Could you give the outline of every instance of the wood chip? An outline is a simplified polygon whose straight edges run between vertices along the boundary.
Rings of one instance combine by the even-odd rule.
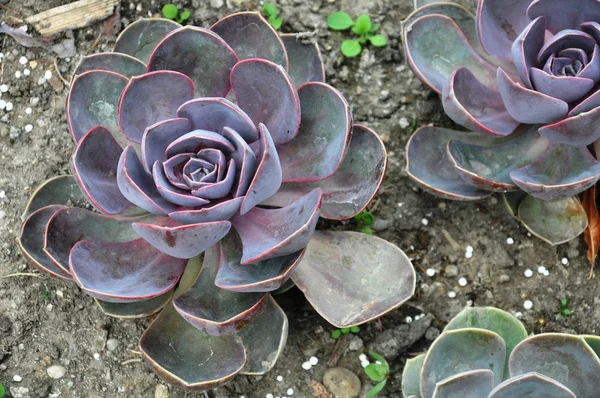
[[[119,0],[82,0],[50,9],[27,18],[25,21],[34,26],[39,33],[44,36],[50,36],[63,31],[85,27],[95,22],[106,18],[114,13],[115,7],[119,4]]]

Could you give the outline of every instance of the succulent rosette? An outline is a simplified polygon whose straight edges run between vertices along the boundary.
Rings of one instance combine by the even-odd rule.
[[[324,71],[317,45],[296,40],[296,35],[280,35],[256,12],[244,12],[227,16],[208,29],[181,25],[164,19],[143,19],[129,25],[116,41],[114,51],[85,57],[74,73],[67,101],[67,122],[76,145],[71,164],[73,175],[52,178],[35,191],[26,209],[19,244],[25,257],[40,270],[78,285],[95,300],[106,314],[126,318],[147,316],[162,310],[140,339],[140,348],[149,365],[166,381],[191,389],[208,389],[223,384],[237,374],[263,374],[273,367],[287,339],[288,320],[272,296],[296,284],[319,313],[338,328],[361,324],[392,310],[411,297],[415,286],[415,274],[407,256],[395,246],[379,238],[353,232],[314,231],[319,217],[335,220],[349,219],[366,207],[382,181],[386,164],[385,148],[376,133],[364,126],[353,124],[349,105],[339,92],[324,82]],[[68,206],[86,199],[97,211]]]
[[[478,200],[494,192],[513,192],[506,197],[511,209],[533,233],[554,244],[564,242],[580,234],[587,227],[587,218],[576,195],[593,186],[600,177],[600,163],[593,154],[600,135],[600,2],[593,0],[478,0],[475,15],[461,5],[450,2],[415,0],[415,10],[403,23],[404,50],[409,64],[417,76],[441,96],[444,110],[451,119],[470,131],[465,132],[426,126],[415,132],[410,139],[407,148],[408,173],[427,190],[443,197],[461,200]]]
[[[409,398],[543,398],[597,398],[600,385],[600,337],[590,335],[575,335],[559,333],[547,333],[528,337],[527,332],[519,320],[507,312],[491,307],[465,308],[449,322],[443,332],[432,344],[427,352],[407,361],[402,375],[402,388],[404,397]]]

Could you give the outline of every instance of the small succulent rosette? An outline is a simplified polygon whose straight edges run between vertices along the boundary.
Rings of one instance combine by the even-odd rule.
[[[477,200],[496,192],[507,192],[506,201],[512,211],[530,231],[552,244],[562,243],[579,235],[587,227],[587,217],[576,195],[593,186],[600,177],[600,163],[589,150],[594,146],[598,157],[600,132],[600,2],[591,0],[478,0],[475,15],[457,3],[415,0],[415,10],[403,23],[404,50],[408,63],[418,77],[441,96],[444,110],[453,121],[466,128],[468,132],[425,126],[413,133],[407,145],[407,162],[409,175],[426,189],[442,197],[461,200]]]
[[[317,45],[297,41],[294,35],[280,35],[256,12],[243,12],[226,17],[208,29],[181,25],[165,19],[143,19],[129,25],[118,38],[114,51],[85,57],[74,73],[67,102],[68,125],[76,145],[71,164],[73,175],[50,179],[35,192],[27,208],[19,242],[24,256],[42,271],[79,285],[109,315],[126,318],[152,315],[164,308],[141,337],[140,348],[149,365],[166,381],[190,389],[208,389],[223,384],[237,374],[263,374],[273,367],[287,339],[288,319],[271,295],[297,285],[320,314],[338,328],[361,324],[394,309],[413,295],[416,275],[407,256],[395,246],[379,238],[353,232],[314,231],[319,217],[334,220],[349,219],[364,209],[375,194],[384,176],[387,155],[379,137],[367,127],[352,124],[350,108],[341,93],[324,83],[324,71]],[[87,200],[97,211],[68,206]]]
[[[442,333],[433,343],[427,352],[407,361],[402,376],[403,397],[412,398],[594,398],[599,397],[600,381],[600,337],[587,335],[575,335],[556,333],[548,333],[528,337],[525,329],[519,320],[507,312],[491,307],[472,308],[468,307],[451,320]]]

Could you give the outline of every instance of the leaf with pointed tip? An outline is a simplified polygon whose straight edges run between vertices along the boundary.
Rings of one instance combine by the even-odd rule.
[[[139,346],[144,358],[149,365],[161,378],[174,385],[191,390],[208,390],[224,384],[235,376],[245,366],[246,360],[245,350],[240,338],[232,335],[216,337],[203,333],[189,323],[177,313],[170,303],[152,323],[140,338]]]
[[[146,128],[158,122],[176,117],[178,108],[184,103],[193,98],[194,84],[186,75],[172,71],[156,71],[132,78],[124,90],[119,102],[119,124],[125,136],[130,140],[140,144]]]
[[[224,220],[228,220],[239,211],[244,197],[238,197],[236,198],[226,198],[220,201],[211,201],[211,203],[199,208],[185,209],[183,208],[173,212],[169,213],[169,217],[183,224],[188,224],[207,223]]]
[[[494,388],[490,393],[488,398],[512,398],[519,397],[540,398],[550,397],[555,398],[576,398],[575,394],[562,384],[550,378],[535,372],[532,372],[510,378]]]
[[[360,213],[374,197],[383,179],[387,162],[385,146],[377,134],[366,126],[354,125],[350,143],[339,168],[332,176],[324,180],[305,183],[284,183],[278,192],[262,204],[281,206],[288,205],[313,189],[319,188],[323,189],[323,199],[321,208],[320,217],[335,220],[349,219]]]
[[[457,330],[445,331],[436,339],[427,352],[423,365],[420,382],[422,398],[432,398],[437,383],[447,378],[469,370],[488,369],[494,373],[494,386],[502,382],[502,377],[506,355],[505,343],[499,335],[493,332],[482,329],[465,328]]]
[[[506,345],[506,360],[504,378],[508,378],[508,360],[512,351],[517,344],[526,339],[528,335],[526,330],[522,323],[510,313],[491,307],[466,307],[447,324],[444,331],[466,328],[474,328],[485,329],[497,333],[504,341]]]
[[[73,77],[92,70],[104,70],[117,73],[129,78],[145,73],[146,69],[145,63],[129,55],[116,52],[106,52],[102,53],[98,53],[83,57],[81,61],[73,73]]]
[[[183,273],[185,262],[162,253],[141,239],[124,242],[106,242],[90,240],[81,240],[72,247],[70,254],[69,263],[72,276],[79,286],[88,294],[103,301],[116,302],[125,302],[147,300],[164,294],[174,288]]]
[[[575,238],[584,232],[588,224],[587,216],[578,198],[574,197],[559,201],[549,202],[530,196],[526,196],[519,206],[518,217],[527,229],[536,236],[552,245],[556,245],[567,242]]]
[[[512,216],[518,219],[518,209],[520,205],[524,198],[528,196],[523,190],[517,190],[519,191],[508,192],[501,195],[502,196],[505,207],[510,214]]]
[[[185,207],[201,206],[209,203],[209,200],[198,197],[192,195],[189,190],[185,190],[175,187],[169,182],[162,166],[158,161],[156,161],[153,168],[154,187],[169,205],[177,205]]]
[[[69,272],[69,255],[73,246],[80,240],[91,240],[113,242],[124,242],[133,240],[139,237],[132,228],[131,223],[136,221],[147,222],[165,222],[169,219],[154,216],[126,217],[106,216],[80,208],[71,207],[57,211],[47,223],[44,240],[44,252],[49,255],[55,265]]]
[[[298,136],[290,142],[277,147],[282,167],[284,182],[309,182],[322,180],[331,176],[337,171],[341,164],[346,150],[351,138],[352,118],[350,107],[341,93],[327,84],[315,82],[311,82],[301,86],[298,90],[301,109],[301,118]]]
[[[297,91],[283,67],[267,60],[253,58],[241,61],[234,66],[231,72],[231,85],[238,105],[251,119],[255,125],[262,123],[268,128],[276,146],[290,141],[296,137],[300,123],[300,105]]]
[[[520,132],[515,132],[498,144],[490,146],[480,146],[458,141],[449,141],[447,151],[447,155],[458,173],[467,183],[484,190],[499,192],[513,191],[519,189],[509,174],[514,170],[525,166],[539,158],[549,146],[548,140],[540,136],[537,131],[537,127],[525,126]]]
[[[229,75],[238,58],[229,45],[220,37],[209,30],[189,25],[167,35],[155,48],[148,62],[147,71],[167,70],[176,71],[188,76],[194,82],[195,90],[195,97],[225,97],[230,89]]]
[[[96,298],[95,301],[105,315],[111,316],[116,318],[129,319],[147,317],[156,313],[166,306],[171,300],[173,296],[173,289],[163,294],[150,299],[139,301],[118,303],[114,302],[103,301]]]
[[[600,138],[600,108],[598,107],[587,112],[583,112],[571,117],[564,119],[553,124],[544,126],[539,129],[541,135],[555,142],[575,146],[586,146],[591,144]]]
[[[586,213],[588,220],[588,225],[584,233],[584,240],[587,246],[586,256],[591,266],[590,272],[593,273],[593,271],[598,253],[598,249],[600,244],[600,215],[597,208],[596,193],[597,188],[595,184],[594,186],[584,192],[583,196],[582,205]]]
[[[259,142],[260,146],[257,155],[257,159],[259,163],[255,174],[245,195],[241,206],[240,215],[246,214],[250,211],[257,205],[270,197],[278,191],[282,182],[282,167],[278,153],[270,133],[264,124],[260,124],[259,129],[260,137]]]
[[[406,363],[403,370],[402,377],[402,394],[406,397],[414,396],[420,398],[420,377],[421,371],[426,354],[421,354],[415,357],[407,359]]]
[[[533,89],[530,73],[534,68],[539,66],[539,62],[537,57],[539,49],[543,46],[545,39],[545,18],[537,18],[527,25],[513,43],[511,51],[513,60],[521,81],[526,88]]]
[[[450,140],[458,140],[478,144],[490,143],[490,140],[483,140],[475,133],[462,132],[441,128],[426,126],[422,126],[414,132],[407,142],[406,152],[407,174],[422,187],[431,193],[444,198],[459,200],[478,200],[489,196],[491,192],[480,189],[468,183],[462,178],[454,167],[447,155],[447,145]]]
[[[559,144],[551,143],[547,150],[537,159],[528,165],[514,170],[510,173],[510,177],[519,187],[530,195],[546,201],[564,200],[581,192],[593,186],[600,177],[600,162],[594,158],[586,147],[577,147],[565,144]],[[555,161],[560,158],[560,162]]]
[[[215,281],[215,285],[222,289],[238,292],[269,292],[279,289],[290,277],[291,273],[300,262],[304,254],[305,250],[287,255],[274,258],[245,265],[241,265],[242,253],[242,244],[239,235],[233,231],[220,241],[220,250],[219,269]]]
[[[187,259],[192,258],[200,254],[223,238],[229,231],[232,224],[228,221],[218,221],[214,222],[175,226],[171,226],[173,223],[166,225],[156,225],[149,223],[133,223],[132,227],[140,237],[162,252],[177,258]]]
[[[533,85],[538,91],[551,97],[559,99],[569,103],[573,102],[582,98],[591,90],[595,83],[592,79],[586,78],[579,76],[555,76],[546,72],[536,68],[531,68],[531,80]]]
[[[242,265],[248,264],[294,253],[304,249],[308,243],[315,229],[318,220],[323,191],[317,188],[288,206],[276,209],[256,208],[244,215],[237,215],[230,220],[241,238],[243,247]]]
[[[292,279],[318,313],[336,327],[343,328],[363,324],[383,315],[399,306],[413,296],[415,285],[415,272],[409,259],[398,247],[382,239],[358,232],[324,231],[316,231],[308,246],[302,261],[292,274]]]
[[[49,205],[65,205],[74,204],[86,200],[75,180],[74,176],[68,175],[64,175],[48,179],[35,189],[29,200],[21,217],[23,221],[33,212]]]
[[[142,138],[141,145],[142,163],[146,172],[151,174],[153,166],[156,161],[162,162],[167,160],[165,152],[167,147],[174,141],[190,131],[191,131],[191,122],[185,118],[175,118],[162,121],[146,128]]]
[[[72,280],[69,270],[54,264],[44,250],[44,239],[46,227],[51,217],[58,211],[65,208],[65,206],[57,205],[50,205],[35,210],[29,214],[27,218],[22,225],[20,233],[17,242],[21,252],[28,262],[40,270],[57,278],[67,280]]]
[[[468,398],[479,398],[487,396],[494,386],[494,373],[486,369],[477,369],[456,374],[445,379],[437,383],[433,394],[433,398],[455,398],[459,397]]]
[[[238,293],[221,289],[215,285],[215,278],[218,272],[220,252],[219,245],[214,245],[205,252],[202,269],[193,286],[175,299],[173,303],[176,310],[191,324],[202,332],[215,336],[237,333],[248,325],[265,307],[268,295],[261,293]]]
[[[580,24],[584,22],[598,20],[600,17],[600,4],[594,0],[582,0],[572,3],[566,3],[562,0],[534,0],[529,7],[527,13],[529,17],[533,19],[539,16],[543,16],[547,21],[547,30],[555,34],[566,29],[574,29],[579,28]]]
[[[239,12],[227,16],[215,23],[210,29],[216,33],[231,46],[240,60],[252,58],[260,58],[268,60],[280,65],[287,69],[288,65],[287,55],[282,41],[273,27],[257,12]]]
[[[116,41],[113,52],[123,53],[134,57],[145,63],[147,63],[151,53],[159,42],[172,31],[179,29],[181,25],[171,20],[160,18],[142,18],[128,25],[119,36]]]
[[[409,25],[404,25],[405,39],[405,53],[410,67],[421,80],[436,92],[441,93],[449,78],[456,68],[463,66],[469,69],[477,78],[480,82],[489,87],[496,87],[495,68],[475,52],[460,28],[452,19],[440,14],[424,15],[415,20]]]
[[[295,34],[281,34],[280,36],[284,44],[288,58],[289,64],[288,73],[296,88],[298,88],[305,83],[310,82],[325,82],[325,73],[320,51],[318,45],[314,42],[309,43],[305,42]]]
[[[70,131],[74,141],[77,142],[91,129],[98,126],[104,127],[114,134],[120,134],[120,130],[118,118],[119,100],[122,93],[130,80],[124,76],[113,72],[97,70],[93,70],[77,76],[73,79],[67,100],[67,118]]]
[[[109,130],[99,126],[86,133],[78,142],[72,158],[71,167],[77,183],[89,203],[102,213],[111,215],[121,213],[134,205],[121,194],[117,182],[117,168],[122,149]]]
[[[600,388],[600,361],[598,357],[581,336],[552,333],[548,333],[527,338],[514,348],[509,363],[511,377],[531,372],[538,372],[562,384],[573,392],[577,397],[592,397],[597,396],[597,392]]]

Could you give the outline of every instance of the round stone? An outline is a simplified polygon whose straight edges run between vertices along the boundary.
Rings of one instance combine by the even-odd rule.
[[[340,398],[355,398],[359,396],[361,389],[361,382],[357,375],[347,369],[340,367],[335,367],[327,370],[323,376],[323,383],[327,389],[331,392],[333,396]]]
[[[50,378],[55,379],[61,379],[66,374],[66,370],[63,366],[59,365],[53,365],[47,368],[47,373]]]

